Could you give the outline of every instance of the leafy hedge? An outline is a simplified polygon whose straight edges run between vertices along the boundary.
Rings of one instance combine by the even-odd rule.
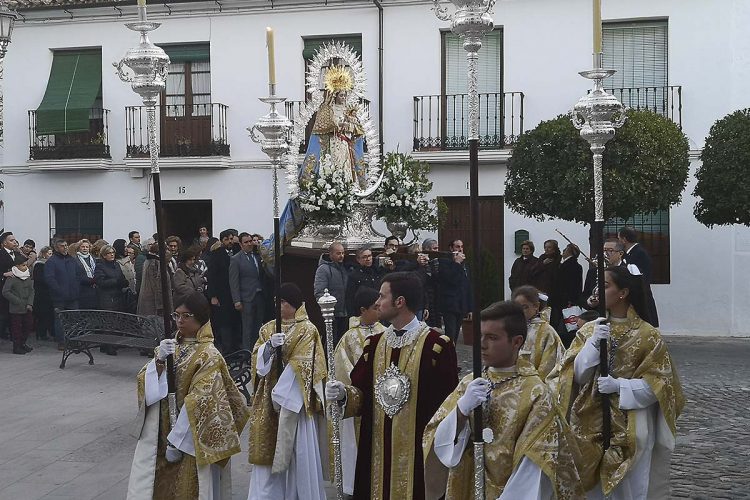
[[[505,190],[505,201],[512,210],[522,215],[540,220],[555,218],[578,222],[589,223],[593,220],[594,209],[593,194],[593,162],[588,143],[582,139],[566,114],[552,120],[541,122],[536,128],[520,137],[509,162]],[[686,137],[675,123],[665,117],[649,111],[628,110],[626,122],[607,145],[603,158],[604,202],[605,218],[628,218],[637,213],[647,213],[668,208],[679,202],[686,183],[689,170],[689,144]]]
[[[694,214],[697,220],[707,226],[735,224],[750,225],[750,176],[748,176],[750,164],[750,108],[736,111],[717,121],[711,128],[701,155],[702,164],[696,173],[697,183],[693,193],[699,199],[694,208]]]

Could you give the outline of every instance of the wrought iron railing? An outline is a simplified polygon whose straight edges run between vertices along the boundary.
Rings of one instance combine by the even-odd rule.
[[[160,154],[164,157],[202,156],[230,156],[227,128],[227,118],[228,106],[220,103],[203,103],[205,104],[157,106],[157,133],[160,139]],[[143,106],[126,106],[126,156],[132,158],[143,158],[149,156],[149,147],[147,121],[147,108]]]
[[[469,121],[468,94],[414,96],[413,101],[413,147],[414,151],[437,150],[459,150],[468,149]],[[498,149],[512,146],[524,131],[524,92],[507,92],[503,93],[479,93],[480,144],[481,148]]]
[[[645,86],[641,87],[627,87],[611,88],[605,89],[621,101],[626,107],[636,109],[646,109],[662,115],[670,119],[682,129],[682,86]]]
[[[285,101],[285,110],[287,118],[294,124],[295,120],[299,115],[303,101]],[[306,151],[308,142],[314,123],[314,115],[306,127],[305,139],[300,146],[299,153],[303,155]],[[370,112],[370,101],[366,99],[361,99],[361,101],[369,115]]]
[[[100,108],[90,108],[89,113],[89,130],[81,132],[46,134],[38,135],[37,130],[37,110],[28,110],[29,129],[30,159],[35,160],[110,158],[110,148],[108,142],[108,122],[109,110]]]

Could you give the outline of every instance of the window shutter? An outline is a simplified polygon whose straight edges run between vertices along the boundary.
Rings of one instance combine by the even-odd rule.
[[[603,27],[603,62],[605,68],[615,69],[616,73],[605,82],[606,88],[621,89],[614,93],[628,107],[648,107],[660,109],[660,101],[666,99],[668,82],[668,28],[667,21],[650,21],[648,22],[614,23],[605,23]]]
[[[494,30],[483,38],[482,46],[479,52],[479,59],[478,66],[479,70],[478,79],[478,85],[479,93],[489,93],[502,92],[502,30]],[[446,94],[462,94],[468,92],[467,75],[467,65],[466,52],[463,47],[463,40],[457,35],[447,32],[445,36],[445,70],[446,77],[445,88]]]
[[[445,32],[443,36],[445,48],[444,59],[445,74],[444,119],[444,147],[451,149],[462,149],[468,145],[469,125],[467,60],[461,37],[450,32]],[[478,67],[478,83],[480,118],[479,128],[480,144],[497,143],[497,137],[504,135],[502,120],[496,118],[502,116],[503,97],[502,50],[502,30],[497,29],[484,36],[479,54]]]

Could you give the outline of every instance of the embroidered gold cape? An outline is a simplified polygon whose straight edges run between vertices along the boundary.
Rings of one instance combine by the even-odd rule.
[[[495,387],[491,395],[489,411],[484,413],[484,426],[492,429],[494,434],[492,443],[485,444],[485,497],[493,500],[500,496],[515,467],[526,457],[534,462],[550,480],[557,499],[573,499],[584,498],[575,464],[576,449],[567,425],[554,402],[554,397],[526,358],[519,357],[517,364],[518,376]],[[423,442],[423,448],[426,465],[425,478],[440,477],[440,473],[427,465],[433,464],[444,469],[436,457],[429,461],[438,425],[457,407],[457,403],[474,377],[471,373],[466,375],[437,411],[425,430]],[[445,500],[459,500],[473,498],[474,478],[474,448],[468,445],[458,465],[449,471]],[[514,372],[495,372],[489,371],[486,376],[490,381],[497,382],[511,376]],[[444,485],[436,494],[440,495],[445,489]],[[470,427],[474,422],[469,418]]]
[[[597,380],[600,375],[598,366],[593,376],[584,386],[578,386],[574,380],[574,359],[593,333],[594,323],[588,323],[579,330],[572,344],[565,354],[560,369],[558,401],[562,411],[566,412],[582,458],[578,465],[583,485],[586,491],[592,490],[600,481],[605,495],[609,495],[633,466],[636,450],[636,434],[634,410],[620,410],[619,393],[609,394],[611,411],[612,435],[610,448],[603,454],[601,400],[597,388]],[[609,346],[610,356],[613,348],[612,341],[617,342],[610,374],[614,377],[630,379],[639,378],[647,382],[657,398],[660,409],[673,435],[676,435],[676,421],[684,406],[685,401],[680,382],[666,346],[657,329],[641,319],[632,306],[627,313],[627,321],[610,323],[611,332]]]
[[[185,404],[195,447],[196,457],[185,454],[180,462],[170,463],[166,461],[165,454],[169,424],[168,402],[166,398],[160,401],[159,433],[154,484],[154,498],[165,499],[180,499],[197,498],[199,489],[197,471],[197,465],[217,464],[224,466],[232,455],[240,451],[240,436],[249,416],[244,396],[240,393],[230,375],[223,357],[213,344],[213,333],[209,322],[198,331],[196,342],[178,343],[175,355],[176,384],[177,388],[176,396],[178,411]],[[146,365],[137,376],[138,405],[145,405],[145,377]]]
[[[560,360],[563,352],[562,343],[557,333],[548,321],[538,318],[533,318],[530,322],[528,329],[526,341],[520,351],[521,355],[527,354],[531,363],[536,370],[540,378],[544,381],[549,374]]]
[[[383,332],[385,328],[381,323],[377,322],[371,328],[371,334],[368,328],[361,327],[359,318],[352,318],[350,321],[350,329],[344,334],[336,347],[334,354],[334,362],[336,379],[347,385],[351,385],[351,380],[350,375],[352,370],[362,354],[365,342],[368,336]]]
[[[321,388],[327,373],[325,355],[317,328],[309,321],[304,304],[296,311],[294,320],[282,321],[282,330],[287,334],[282,350],[283,366],[290,365],[301,384],[304,406],[307,415],[323,412],[322,394],[317,394],[316,387]],[[258,377],[256,370],[258,349],[275,333],[275,320],[261,326],[258,340],[253,350],[251,362],[251,372],[256,380],[249,425],[249,463],[261,465],[273,465],[279,427],[279,414],[272,404],[271,393],[280,375],[275,358],[269,373],[263,377]]]
[[[353,499],[358,500],[381,499],[402,500],[423,499],[425,487],[421,444],[424,427],[444,399],[457,386],[457,363],[455,347],[450,339],[424,327],[424,331],[414,342],[399,349],[393,349],[387,345],[385,334],[376,334],[366,339],[363,353],[351,373],[352,385],[347,387],[347,401],[344,418],[361,415],[360,437]],[[385,371],[393,361],[402,373],[410,379],[410,394],[406,403],[392,419],[387,416],[381,407],[375,400],[374,383]]]

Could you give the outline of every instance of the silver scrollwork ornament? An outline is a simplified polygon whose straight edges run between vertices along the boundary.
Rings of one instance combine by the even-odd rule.
[[[393,418],[407,403],[410,395],[410,380],[393,362],[385,371],[385,372],[377,377],[374,385],[376,401],[389,418]]]

